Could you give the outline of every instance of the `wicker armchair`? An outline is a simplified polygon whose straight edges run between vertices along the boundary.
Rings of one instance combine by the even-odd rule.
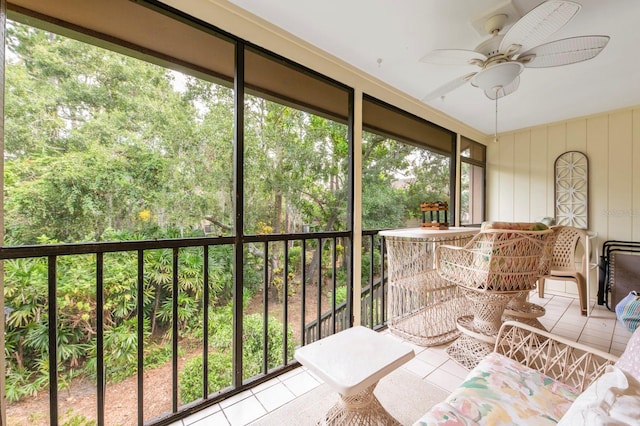
[[[492,351],[496,336],[502,323],[502,315],[509,301],[517,295],[534,289],[539,276],[547,273],[550,262],[552,231],[540,224],[513,224],[517,229],[485,229],[481,232],[464,247],[439,246],[436,252],[436,266],[441,277],[458,285],[460,289],[470,301],[472,315],[463,316],[457,320],[457,327],[463,334],[447,350],[448,355],[467,368],[473,368],[481,359]],[[525,232],[522,229],[543,229]]]

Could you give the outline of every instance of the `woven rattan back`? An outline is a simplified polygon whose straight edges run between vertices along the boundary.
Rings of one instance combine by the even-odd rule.
[[[613,364],[618,360],[617,356],[576,342],[521,323],[505,322],[496,341],[495,351],[515,360],[571,387],[578,392],[582,392],[594,381],[605,372],[606,367]]]
[[[442,246],[437,249],[436,254],[437,269],[442,277],[464,287],[478,291],[503,292],[516,292],[534,289],[538,277],[547,271],[541,270],[548,268],[548,262],[551,252],[551,243],[553,235],[551,230],[537,231],[490,230],[480,232],[463,248]]]
[[[552,265],[551,269],[572,270],[579,272],[584,272],[585,264],[585,258],[583,254],[583,257],[580,271],[576,269],[576,254],[578,247],[582,247],[583,253],[586,247],[588,235],[586,230],[570,226],[555,226],[551,228],[555,235],[555,241],[553,247]]]

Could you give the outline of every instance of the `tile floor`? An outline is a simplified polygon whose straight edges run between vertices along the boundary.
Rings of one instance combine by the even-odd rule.
[[[323,381],[304,368],[300,367],[252,389],[237,395],[174,424],[171,426],[235,426],[248,425],[320,385]],[[601,306],[595,305],[589,318],[580,315],[579,303],[577,299],[560,295],[546,294],[544,299],[539,299],[533,291],[530,300],[546,307],[546,315],[540,319],[543,325],[549,330],[564,337],[584,343],[618,355],[622,353],[631,333],[617,322],[614,313]],[[468,371],[450,359],[445,352],[446,346],[426,348],[405,342],[414,348],[416,356],[402,367],[425,380],[449,392],[459,385]],[[398,338],[386,331],[390,337]]]

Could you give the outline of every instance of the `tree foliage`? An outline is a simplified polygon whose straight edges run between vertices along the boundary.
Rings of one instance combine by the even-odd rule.
[[[232,234],[234,227],[234,90],[83,42],[10,21],[7,26],[5,149],[5,245],[136,240]],[[306,225],[313,230],[346,230],[349,204],[349,146],[347,125],[255,95],[245,96],[245,151],[241,153],[244,170],[244,229],[246,234],[302,232]],[[105,362],[108,380],[120,380],[135,371],[139,314],[143,316],[146,358],[151,364],[166,359],[175,298],[180,337],[190,338],[202,333],[202,312],[208,308],[221,309],[232,300],[233,254],[232,246],[209,246],[209,306],[204,306],[203,248],[178,250],[178,295],[173,294],[173,252],[169,249],[144,252],[143,301],[138,301],[137,252],[108,253],[104,259],[104,322]],[[448,191],[448,158],[367,132],[363,146],[363,224],[365,228],[401,227],[425,199],[445,199]],[[36,392],[48,383],[48,259],[29,258],[5,261],[5,301],[11,311],[6,322],[7,397],[13,401]],[[58,363],[63,387],[75,375],[96,375],[96,256],[61,256],[57,263]],[[261,281],[262,252],[249,244],[244,249],[244,289],[246,298],[251,297]],[[309,244],[315,259],[302,261],[299,247],[289,247],[290,277],[300,273],[298,264],[315,265],[318,257],[330,255],[329,246]],[[283,246],[270,250],[270,284],[279,291],[285,260]],[[247,345],[257,345],[255,318],[247,317]],[[260,362],[248,353],[259,353],[257,346],[246,354],[246,371],[253,372]],[[269,338],[281,343],[276,319],[269,320]],[[269,347],[269,366],[277,365],[277,349]],[[345,284],[345,261],[340,264],[341,285]],[[346,256],[341,244],[339,256]]]

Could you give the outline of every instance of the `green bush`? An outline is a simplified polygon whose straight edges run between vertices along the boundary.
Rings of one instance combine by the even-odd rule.
[[[336,307],[347,300],[347,286],[338,286],[340,287],[336,287]],[[328,292],[328,300],[330,306],[332,302],[332,292]]]
[[[363,285],[369,282],[369,277],[371,261],[371,252],[363,252],[361,260],[361,277]],[[377,248],[373,248],[373,269],[374,277],[380,274],[381,260],[381,253]]]
[[[48,369],[41,369],[34,371],[29,371],[23,368],[15,368],[8,371],[6,377],[6,397],[9,402],[15,402],[24,397],[37,395],[39,391],[45,389],[48,384]]]
[[[63,426],[96,426],[96,420],[91,419],[87,419],[84,415],[73,414],[73,409],[69,409],[65,414],[61,420]]]
[[[299,271],[301,267],[302,249],[300,246],[296,246],[289,248],[288,254],[289,268],[289,272],[295,272]]]
[[[209,388],[207,392],[211,393],[231,385],[232,375],[232,324],[229,307],[219,309],[215,312],[210,323],[210,352],[208,360]],[[254,314],[243,317],[243,378],[246,379],[257,375],[261,372],[263,363],[263,317],[259,314]],[[187,361],[184,368],[180,374],[180,396],[182,403],[189,403],[201,397],[203,385],[203,357],[199,355]],[[283,357],[283,324],[273,317],[269,317],[268,321],[267,342],[267,368],[273,368],[284,364]],[[288,326],[287,359],[292,358],[295,346],[293,332]]]
[[[184,368],[180,374],[180,394],[181,402],[184,404],[194,401],[202,397],[203,379],[203,359],[201,354],[185,362]],[[208,394],[232,385],[232,354],[230,350],[225,352],[210,352],[208,358],[208,375],[209,385]]]

